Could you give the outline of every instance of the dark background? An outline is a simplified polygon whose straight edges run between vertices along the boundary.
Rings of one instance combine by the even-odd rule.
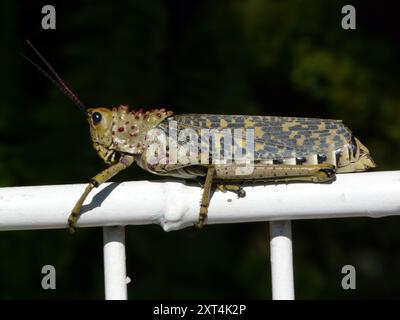
[[[399,12],[389,1],[263,1],[259,0],[241,1],[67,1],[2,1],[1,13],[0,178],[0,186],[83,183],[105,167],[92,148],[86,122],[77,108],[46,79],[20,57],[19,52],[31,53],[24,40],[29,39],[37,46],[87,105],[109,107],[125,103],[134,108],[166,107],[174,112],[275,115],[337,118],[343,120],[370,150],[381,171],[399,168],[400,153],[399,34],[398,20]],[[158,226],[133,226],[127,228],[127,266],[132,282],[129,286],[129,298],[271,298],[267,223],[207,226],[202,232],[192,229],[166,233]],[[392,217],[373,220],[365,218],[293,221],[296,298],[400,298],[399,218]],[[64,230],[0,232],[0,298],[34,298],[103,299],[102,228],[79,229],[73,237]],[[46,4],[54,4],[57,11],[57,30],[41,30],[41,7]],[[46,264],[55,265],[57,272],[57,290],[41,290],[41,267]],[[357,291],[341,289],[341,267],[347,264],[355,265],[357,272]],[[354,4],[357,14],[357,30],[343,30],[341,9],[344,4]],[[117,181],[156,178],[137,168],[131,168],[113,180]]]

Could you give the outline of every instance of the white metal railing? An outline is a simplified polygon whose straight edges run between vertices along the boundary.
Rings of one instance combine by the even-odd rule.
[[[299,183],[246,187],[247,197],[239,199],[232,193],[214,192],[210,206],[207,224],[265,221],[270,221],[270,241],[273,299],[294,299],[291,228],[290,220],[303,219],[337,218],[366,216],[374,218],[400,214],[400,171],[388,171],[337,175],[337,180],[330,184]],[[107,183],[94,190],[85,203],[78,227],[104,226],[104,258],[106,299],[127,299],[126,286],[128,281],[126,276],[124,230],[124,225],[160,224],[165,231],[175,230],[190,226],[197,222],[201,190],[198,186],[177,181],[158,182],[142,181],[117,183]],[[66,185],[0,188],[0,230],[17,230],[65,228],[68,213],[86,185]],[[206,227],[202,232],[208,232]]]

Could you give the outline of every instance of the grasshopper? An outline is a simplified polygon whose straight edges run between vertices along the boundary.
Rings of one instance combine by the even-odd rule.
[[[68,219],[69,231],[74,232],[84,201],[92,190],[135,163],[145,170],[154,174],[202,181],[203,189],[199,212],[199,219],[196,226],[200,228],[205,224],[212,191],[214,187],[222,191],[231,191],[237,193],[238,197],[245,197],[245,192],[241,185],[247,182],[279,183],[298,182],[312,182],[321,183],[334,181],[336,173],[364,171],[375,166],[369,151],[340,120],[287,117],[237,115],[186,114],[178,115],[164,109],[140,110],[130,110],[126,105],[110,108],[89,108],[85,106],[32,44],[28,41],[29,45],[53,75],[52,76],[28,57],[23,56],[29,61],[77,105],[87,118],[94,149],[109,167],[92,178],[73,208]],[[245,138],[242,131],[247,130],[251,132],[251,139]],[[220,162],[220,154],[227,154],[232,156]],[[232,136],[227,133],[237,130],[239,134],[234,133],[235,141],[231,144]],[[212,147],[208,144],[210,136]]]

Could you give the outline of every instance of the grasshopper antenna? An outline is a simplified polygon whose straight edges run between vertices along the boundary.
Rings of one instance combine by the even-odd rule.
[[[52,76],[36,63],[25,55],[21,53],[22,57],[26,59],[30,63],[47,78],[56,85],[58,89],[71,100],[74,104],[78,106],[80,110],[86,114],[86,110],[87,108],[81,101],[66,84],[50,64],[32,44],[28,39],[27,41],[28,44],[40,59],[47,67],[55,78],[52,77]]]

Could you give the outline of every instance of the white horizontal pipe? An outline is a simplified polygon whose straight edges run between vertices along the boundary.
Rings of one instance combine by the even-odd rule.
[[[337,180],[330,184],[301,183],[245,187],[247,197],[238,199],[234,193],[215,192],[211,200],[207,224],[240,222],[353,217],[361,216],[378,217],[400,214],[400,171],[366,173],[343,174],[337,175]],[[83,213],[77,227],[150,224],[152,223],[161,224],[166,231],[174,230],[193,225],[197,220],[202,189],[195,184],[187,185],[179,181],[160,182],[137,181],[120,183],[107,183],[92,192],[85,203]],[[0,230],[46,229],[51,228],[65,228],[70,211],[86,185],[66,185],[0,188]]]
[[[105,290],[105,296],[106,300],[127,300],[127,288],[126,265],[125,238],[125,227],[103,227],[103,238],[104,246],[103,250],[104,254],[104,268]]]

